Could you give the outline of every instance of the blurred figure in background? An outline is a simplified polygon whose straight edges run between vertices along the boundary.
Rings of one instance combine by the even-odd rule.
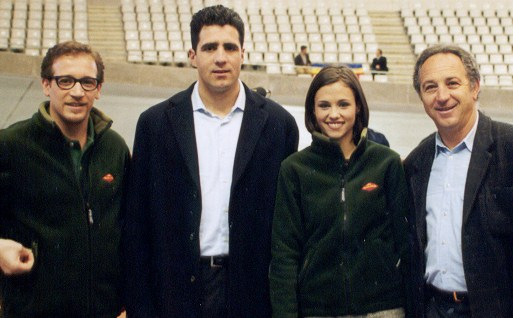
[[[376,56],[373,60],[370,67],[373,78],[374,79],[376,74],[384,74],[389,71],[388,70],[387,63],[387,59],[383,54],[382,50],[378,48],[376,51]]]
[[[294,58],[294,62],[296,66],[296,70],[298,74],[310,74],[309,70],[312,64],[309,57],[307,46],[303,45],[300,48],[300,53]]]

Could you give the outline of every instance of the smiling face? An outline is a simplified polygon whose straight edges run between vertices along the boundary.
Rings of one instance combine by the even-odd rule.
[[[244,51],[241,46],[237,29],[230,25],[210,25],[203,26],[199,34],[199,41],[195,50],[190,50],[189,54],[190,60],[192,65],[197,68],[199,76],[199,90],[211,95],[222,93],[238,91],[238,80],[243,62],[243,55]]]
[[[317,124],[323,134],[336,141],[344,148],[344,145],[354,145],[353,138],[353,128],[355,124],[357,109],[354,95],[352,90],[346,85],[340,81],[321,87],[316,93],[314,101],[314,112]]]
[[[420,97],[424,105],[425,110],[428,115],[434,122],[444,142],[449,147],[454,146],[462,140],[468,133],[474,125],[477,114],[477,102],[480,86],[478,81],[472,85],[469,80],[463,64],[458,56],[448,53],[439,53],[428,58],[422,66],[419,73],[420,91]]]
[[[91,91],[85,91],[78,81],[70,90],[65,90],[58,87],[54,79],[42,79],[42,83],[44,94],[50,98],[50,115],[59,127],[64,131],[80,129],[87,129],[89,114],[94,104],[94,100],[100,97],[101,84],[95,89]],[[64,55],[56,59],[52,66],[53,72],[53,76],[71,76],[77,79],[88,77],[97,78],[97,67],[95,61],[92,56],[85,54],[79,54],[77,55]]]

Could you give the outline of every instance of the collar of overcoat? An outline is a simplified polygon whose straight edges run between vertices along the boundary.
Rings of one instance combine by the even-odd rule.
[[[192,103],[191,99],[194,83],[186,90],[176,95],[169,100],[170,106],[166,114],[170,124],[171,130],[171,134],[175,137],[184,160],[189,170],[189,172],[196,185],[197,189],[200,189],[198,158],[195,134]],[[235,157],[232,184],[232,189],[236,186],[251,159],[266,123],[269,115],[266,109],[266,102],[264,98],[254,93],[243,83],[243,88],[246,94],[246,102]],[[178,150],[176,149],[166,149],[171,152]]]
[[[489,117],[480,112],[478,124],[471,157],[468,170],[464,194],[463,217],[463,229],[467,221],[477,198],[478,192],[483,183],[490,164],[492,156],[491,152],[494,142],[492,135],[492,123]],[[413,173],[411,177],[411,189],[415,204],[416,216],[416,223],[419,239],[425,247],[426,243],[426,196],[430,174],[435,152],[435,134],[432,134],[420,143],[416,156],[418,160],[412,163],[413,167]]]

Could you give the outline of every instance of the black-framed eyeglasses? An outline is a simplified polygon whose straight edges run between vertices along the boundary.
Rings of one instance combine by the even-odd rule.
[[[86,77],[78,79],[71,76],[54,76],[49,78],[50,80],[54,79],[58,87],[64,90],[69,90],[73,88],[78,81],[82,88],[86,91],[91,91],[97,88],[99,84],[99,80],[95,78],[90,77]]]

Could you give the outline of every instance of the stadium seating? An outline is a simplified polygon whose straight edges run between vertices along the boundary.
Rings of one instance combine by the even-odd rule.
[[[302,44],[309,48],[311,61],[316,65],[361,63],[366,69],[379,45],[369,13],[362,4],[353,6],[321,1],[313,3],[299,1],[297,6],[285,0],[262,0],[258,2],[226,0],[226,5],[233,7],[241,16],[245,24],[245,65],[266,69],[268,73],[295,74],[293,60]],[[410,44],[412,54],[418,54],[427,47],[439,43],[455,43],[473,53],[480,66],[484,85],[512,87],[513,72],[513,17],[510,9],[493,7],[489,4],[464,6],[458,5],[431,6],[427,7],[413,3],[409,6],[405,3],[399,13]],[[188,65],[188,50],[191,46],[189,24],[193,13],[205,6],[220,2],[212,0],[119,0],[128,62],[173,65]],[[72,39],[88,43],[87,0],[1,0],[0,5],[0,50],[8,50],[33,55],[42,55],[55,43]]]
[[[513,60],[511,56],[512,48],[511,42],[513,33],[513,28],[509,27],[513,24],[510,14],[504,14],[504,10],[482,9],[477,8],[452,10],[446,9],[435,15],[435,10],[428,12],[424,9],[419,8],[414,10],[401,10],[401,16],[414,51],[417,55],[428,46],[439,43],[455,43],[468,50],[475,55],[476,60],[480,66],[480,71],[483,76],[483,85],[512,87],[511,81],[513,74],[508,66]]]
[[[84,42],[88,42],[87,29],[87,4],[86,0],[25,0],[9,1],[0,1],[0,49],[24,52],[30,55],[40,55],[45,53],[47,49],[59,42],[74,39]]]
[[[351,63],[356,62],[366,63],[373,55],[378,46],[367,11],[345,10],[339,8],[302,10],[295,8],[276,7],[266,10],[248,4],[238,11],[246,25],[245,48],[248,53],[245,64],[267,68],[268,73],[281,73],[292,74],[294,69],[293,58],[301,45],[308,45],[312,63],[321,64]],[[164,24],[169,34],[169,49],[174,53],[186,51],[189,47],[185,44],[189,37],[184,34],[189,31],[189,23],[195,3],[202,7],[202,2],[175,0],[122,0],[121,12],[122,10],[128,56],[139,56],[130,52],[141,51],[143,56],[146,50],[161,52],[167,51],[166,44],[151,46],[143,37],[157,41],[157,32],[161,32]],[[345,52],[343,63],[338,60],[340,52]],[[341,46],[342,51],[338,51],[338,43],[347,43],[348,47]],[[136,58],[132,61],[141,62],[145,61]],[[139,47],[132,42],[139,41]],[[183,33],[180,38],[178,31]]]

